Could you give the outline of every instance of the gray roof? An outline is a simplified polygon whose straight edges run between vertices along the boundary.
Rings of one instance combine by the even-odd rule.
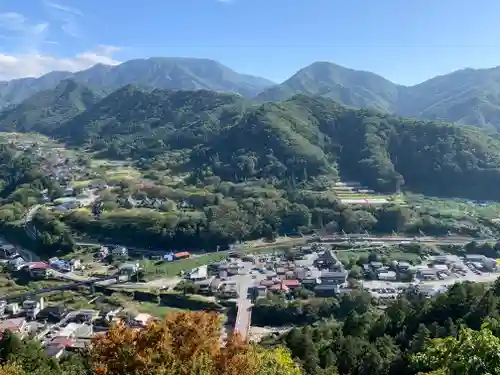
[[[336,272],[329,271],[325,271],[321,272],[321,278],[339,278],[346,277],[348,276],[348,272],[345,270],[341,271],[334,271]]]

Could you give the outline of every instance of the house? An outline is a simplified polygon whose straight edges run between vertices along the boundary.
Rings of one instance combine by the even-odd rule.
[[[91,309],[83,309],[78,311],[76,315],[73,316],[68,320],[74,324],[74,323],[78,323],[77,327],[81,328],[85,331],[87,329],[86,326],[90,324],[98,317],[99,313],[98,311]]]
[[[25,300],[23,303],[23,309],[26,315],[27,319],[31,320],[35,320],[36,319],[38,314],[44,307],[44,300],[41,296],[39,300]]]
[[[119,273],[122,274],[134,275],[135,274],[139,271],[139,265],[137,262],[136,264],[132,263],[126,263],[119,266]]]
[[[446,274],[449,270],[448,266],[445,264],[436,264],[432,267],[438,272],[446,272]]]
[[[268,288],[269,291],[276,292],[282,292],[287,293],[289,290],[287,286],[282,284],[283,283],[276,283]]]
[[[70,261],[70,265],[72,270],[79,270],[83,268],[83,265],[80,259],[71,259]]]
[[[295,279],[286,279],[288,280],[283,280],[281,283],[282,286],[287,288],[288,289],[294,289],[300,287],[301,284],[300,284],[299,280]]]
[[[465,258],[466,262],[479,262],[483,263],[486,258],[487,257],[483,255],[473,254],[467,254],[469,255],[465,255]]]
[[[98,256],[101,260],[102,259],[106,258],[109,254],[109,248],[105,246],[101,246],[98,252]]]
[[[68,346],[72,345],[70,344],[67,345],[63,343],[55,342],[54,343],[50,342],[44,349],[45,353],[48,357],[51,357],[57,359],[61,358],[64,353],[65,353],[67,346]],[[67,338],[68,342],[72,343],[72,339],[68,339]]]
[[[172,253],[168,253],[163,255],[163,260],[170,262],[174,260],[174,254]]]
[[[267,280],[271,280],[277,277],[277,273],[273,271],[267,271],[265,275]]]
[[[72,271],[70,263],[63,260],[60,260],[58,259],[50,263],[50,266],[55,269],[61,272],[70,272]]]
[[[6,307],[5,311],[11,314],[12,315],[16,315],[20,312],[20,308],[19,304],[14,302],[15,303],[9,303]]]
[[[321,295],[330,296],[328,295],[338,294],[341,286],[345,285],[347,281],[348,273],[345,269],[340,271],[325,271],[321,273],[320,280],[320,284],[315,286],[314,290],[316,294]]]
[[[117,256],[128,257],[128,249],[122,246],[118,246],[114,248],[111,251],[112,256]]]
[[[58,306],[48,306],[44,308],[39,312],[37,316],[37,320],[44,320],[51,323],[57,323],[62,320],[65,315],[66,315],[68,310],[66,307],[60,305]]]
[[[383,267],[383,264],[380,262],[376,261],[372,261],[371,260],[370,265],[374,270],[376,270]]]
[[[208,277],[208,267],[207,265],[203,265],[201,266],[196,268],[191,271],[189,275],[189,279],[193,281],[197,281],[204,280]]]
[[[150,314],[143,313],[139,313],[134,319],[134,322],[142,326],[146,326],[150,320],[154,319],[153,318]]]
[[[397,276],[396,272],[392,271],[386,271],[382,272],[379,272],[377,276],[379,280],[390,281],[395,281],[397,280]]]
[[[259,285],[254,288],[254,295],[256,299],[261,298],[265,298],[267,295],[267,287],[263,285]]]
[[[8,319],[0,322],[0,335],[2,335],[5,330],[8,330],[13,333],[18,334],[21,338],[25,336],[28,332],[29,331],[29,327],[27,323],[25,318],[15,318],[11,319]]]
[[[321,273],[320,278],[321,284],[331,284],[336,285],[345,284],[347,280],[348,274],[349,273],[345,270],[341,270],[343,271],[325,271]]]
[[[48,274],[49,266],[47,263],[43,262],[32,262],[28,264],[27,268],[31,278],[36,279],[42,279],[46,278]]]
[[[18,271],[26,265],[26,263],[24,259],[20,256],[17,257],[12,259],[8,261],[7,266],[7,268],[11,271]]]
[[[320,279],[316,277],[307,277],[303,279],[302,278],[301,284],[302,282],[302,286],[308,288],[313,288],[320,283]]]
[[[59,338],[60,337],[71,338],[75,337],[86,336],[92,332],[92,326],[84,323],[78,323],[72,322],[63,327],[62,327],[58,333]]]
[[[401,261],[402,262],[398,262],[397,267],[400,272],[406,272],[411,268],[411,264],[410,263]]]
[[[416,276],[421,279],[426,280],[436,280],[437,276],[437,271],[436,269],[426,268],[421,268],[417,270],[417,272]]]
[[[190,253],[186,251],[182,251],[184,252],[180,252],[174,253],[174,259],[176,260],[189,258],[190,257]]]

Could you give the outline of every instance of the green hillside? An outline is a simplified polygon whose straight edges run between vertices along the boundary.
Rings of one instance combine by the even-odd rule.
[[[415,86],[403,86],[395,84],[371,72],[359,71],[326,62],[316,62],[302,69],[281,84],[272,87],[257,95],[257,101],[278,101],[287,99],[297,94],[317,95],[335,100],[345,105],[360,108],[370,108],[414,118],[446,121],[498,129],[500,125],[500,68],[484,69],[466,69],[433,78]]]
[[[455,126],[445,123],[407,119],[368,109],[358,110],[342,106],[336,102],[325,98],[299,95],[284,101],[259,105],[235,95],[202,90],[194,91],[145,91],[129,85],[111,94],[94,104],[96,97],[87,87],[65,80],[57,89],[36,95],[4,115],[0,121],[0,130],[40,131],[76,147],[84,147],[113,158],[151,159],[158,158],[173,150],[180,150],[186,156],[183,168],[188,172],[194,171],[198,178],[215,174],[226,180],[241,181],[258,178],[271,179],[286,184],[294,184],[324,175],[356,180],[373,189],[385,192],[394,192],[401,188],[430,194],[490,198],[500,198],[495,186],[500,182],[500,141],[498,137],[475,127]]]

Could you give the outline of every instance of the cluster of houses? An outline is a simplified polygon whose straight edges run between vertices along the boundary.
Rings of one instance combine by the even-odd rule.
[[[238,284],[231,276],[244,275],[252,275],[253,284],[253,290],[256,298],[264,297],[269,292],[289,293],[293,289],[301,287],[309,289],[319,296],[325,296],[334,295],[348,290],[347,276],[348,272],[331,249],[321,248],[314,251],[309,247],[302,247],[294,260],[287,260],[279,256],[260,256],[246,255],[242,257],[230,257],[225,261],[209,264],[207,269],[200,273],[200,267],[185,275],[200,285],[201,290],[208,289],[220,296],[235,298],[238,294]]]
[[[390,265],[385,265],[381,262],[377,261],[372,261],[366,264],[363,264],[363,269],[365,277],[370,278],[374,278],[367,275],[375,275],[376,279],[383,281],[396,281],[403,279],[408,280],[408,275],[413,275],[414,267],[410,263],[403,261],[392,261]]]
[[[2,319],[0,323],[0,336],[6,329],[16,334],[22,338],[30,336],[41,341],[48,356],[59,358],[67,353],[80,350],[87,346],[96,333],[106,331],[112,322],[122,318],[120,315],[121,309],[106,311],[101,311],[90,309],[85,309],[74,311],[70,311],[63,306],[46,306],[42,297],[38,300],[26,300],[22,304],[14,303],[7,304],[6,301],[0,301],[0,315]],[[153,318],[147,314],[138,314],[137,316],[128,318],[125,323],[134,328],[142,328]],[[31,325],[29,321],[37,321],[38,325]]]

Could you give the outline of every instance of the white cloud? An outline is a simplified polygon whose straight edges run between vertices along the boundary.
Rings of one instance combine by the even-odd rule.
[[[75,38],[79,38],[81,35],[78,19],[83,17],[83,13],[77,8],[59,4],[48,1],[43,2],[48,9],[51,16],[59,25],[61,30],[68,35]]]
[[[49,24],[45,22],[41,23],[30,23],[24,15],[14,12],[6,12],[4,13],[0,13],[0,29],[2,29],[9,32],[28,35],[37,35],[42,33],[48,28]]]
[[[12,55],[0,54],[0,80],[7,80],[26,77],[37,77],[52,71],[69,71],[73,72],[85,69],[99,63],[107,65],[116,65],[121,63],[113,58],[113,54],[119,51],[119,47],[113,46],[99,46],[96,50],[83,52],[73,57],[59,58],[54,56],[38,54],[34,53],[30,54]]]
[[[83,13],[78,9],[74,7],[66,6],[60,4],[47,1],[45,3],[47,6],[60,11],[78,16],[83,16]]]

